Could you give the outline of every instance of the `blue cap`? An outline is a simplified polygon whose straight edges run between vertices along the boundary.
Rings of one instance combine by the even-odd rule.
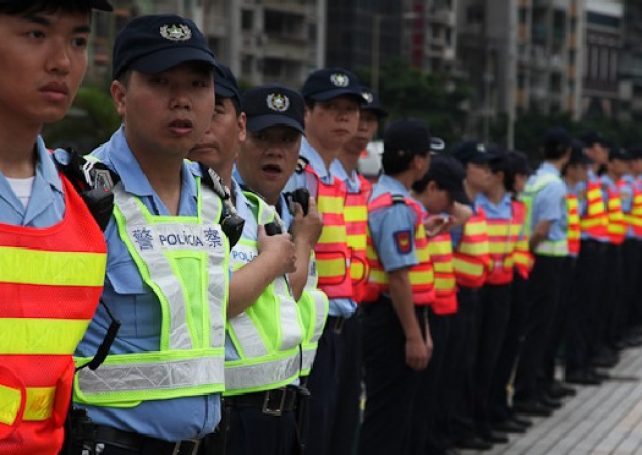
[[[486,146],[481,141],[473,140],[468,140],[455,145],[452,152],[454,157],[459,160],[462,164],[466,165],[467,163],[482,164],[488,163],[492,157],[487,151]]]
[[[304,103],[303,99],[299,93],[282,85],[274,84],[257,87],[249,90],[244,93],[242,97],[242,106],[247,118],[247,129],[252,132],[257,132],[273,126],[284,126],[292,128],[301,133],[304,133]]]
[[[109,1],[101,0],[89,0],[88,2],[90,7],[97,10],[108,11],[113,11],[113,8]]]
[[[383,155],[392,154],[400,158],[405,157],[409,158],[416,154],[430,153],[432,146],[430,132],[426,124],[422,120],[414,118],[406,118],[394,122],[389,125],[385,131],[383,140],[384,144]]]
[[[608,157],[609,161],[617,159],[620,160],[627,161],[631,159],[631,157],[624,148],[620,147],[617,143],[608,143]]]
[[[432,158],[429,168],[427,172],[418,183],[420,184],[435,181],[440,188],[447,191],[455,202],[466,204],[471,204],[462,185],[466,175],[465,171],[461,163],[453,157],[444,155],[439,155]]]
[[[150,74],[156,74],[188,61],[198,61],[218,69],[218,64],[207,44],[205,37],[191,20],[175,15],[146,15],[133,18],[119,33],[114,44],[113,57],[113,79],[117,78],[126,70],[131,69]]]
[[[242,105],[240,92],[236,78],[230,69],[226,66],[222,64],[219,64],[219,68],[214,74],[215,93],[216,97],[229,98],[233,99],[240,106]]]
[[[608,141],[600,132],[594,131],[586,131],[578,138],[583,142],[585,147],[592,147],[595,143],[599,144],[603,146],[607,145]]]
[[[544,136],[544,147],[549,148],[554,148],[561,147],[566,148],[571,145],[572,138],[566,129],[561,127],[554,127],[547,130]]]
[[[589,156],[584,152],[584,142],[575,139],[571,141],[571,154],[567,165],[586,164],[590,164],[593,162]]]
[[[362,104],[366,104],[364,99],[359,81],[356,75],[346,69],[335,67],[317,70],[311,73],[306,80],[301,91],[304,98],[316,101],[326,101],[341,96],[354,96]]]
[[[386,117],[388,113],[381,104],[378,96],[375,92],[371,91],[368,87],[362,86],[361,88],[363,97],[366,103],[361,106],[361,111],[369,111],[375,113],[379,118]]]
[[[627,150],[629,154],[631,159],[642,159],[642,144],[635,144],[630,146],[629,146]]]

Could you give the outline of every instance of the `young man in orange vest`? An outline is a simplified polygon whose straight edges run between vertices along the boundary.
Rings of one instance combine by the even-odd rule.
[[[331,163],[336,159],[345,143],[355,135],[358,126],[360,106],[365,102],[357,76],[342,68],[326,68],[312,72],[303,84],[302,93],[306,104],[305,117],[305,136],[302,140],[300,152],[300,164],[284,190],[290,192],[305,187],[316,200],[319,213],[323,221],[323,231],[315,247],[318,275],[318,287],[329,297],[329,315],[322,336],[319,341],[313,366],[306,383],[310,391],[309,422],[306,438],[307,453],[325,455],[328,450],[329,434],[338,404],[336,400],[336,382],[344,347],[340,335],[345,321],[353,315],[357,304],[353,301],[352,281],[350,275],[350,252],[344,214],[345,186],[330,170]]]
[[[374,186],[369,205],[369,235],[368,256],[370,272],[366,299],[362,306],[364,367],[367,398],[363,425],[360,432],[359,453],[364,455],[379,454],[405,454],[411,450],[411,434],[414,402],[421,383],[421,372],[428,364],[432,350],[432,342],[428,328],[427,309],[434,301],[434,279],[424,227],[424,211],[419,203],[410,196],[411,185],[425,175],[428,168],[431,145],[429,132],[424,123],[416,119],[404,119],[391,124],[384,134],[384,151],[382,157],[383,174]]]
[[[367,238],[367,206],[372,188],[372,184],[360,174],[358,169],[359,159],[368,144],[374,137],[387,113],[380,103],[378,96],[367,88],[362,87],[365,103],[361,107],[357,132],[343,147],[337,158],[331,165],[331,172],[346,184],[345,218],[351,257],[350,269],[353,288],[353,299],[358,304],[363,300],[368,277],[366,250]],[[360,321],[358,313],[346,321],[341,334],[345,347],[342,364],[339,368],[337,391],[337,402],[342,404],[337,409],[330,437],[330,453],[340,455],[353,453],[356,442],[359,423],[362,373]]]
[[[112,10],[107,1],[66,2],[34,1],[0,3],[0,28],[3,32],[0,54],[6,69],[0,77],[0,331],[0,446],[0,453],[58,455],[63,443],[63,427],[69,406],[74,370],[73,353],[95,311],[103,284],[106,259],[106,246],[100,228],[71,180],[58,171],[40,135],[43,125],[61,120],[68,111],[80,85],[87,66],[87,53],[92,9]]]

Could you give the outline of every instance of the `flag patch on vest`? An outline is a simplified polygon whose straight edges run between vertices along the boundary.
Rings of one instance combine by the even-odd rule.
[[[392,235],[394,235],[395,243],[397,250],[400,254],[406,254],[410,253],[412,249],[411,238],[411,230],[400,230],[402,231],[397,231]]]

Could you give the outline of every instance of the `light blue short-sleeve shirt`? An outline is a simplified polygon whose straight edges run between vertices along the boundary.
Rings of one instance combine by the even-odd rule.
[[[567,238],[567,229],[568,219],[566,204],[566,186],[560,177],[560,172],[556,167],[549,163],[545,162],[539,168],[534,175],[530,176],[526,187],[533,184],[540,179],[550,176],[556,177],[556,179],[550,181],[539,191],[534,195],[531,212],[531,233],[539,222],[546,221],[552,222],[551,223],[547,239],[553,241],[563,240]]]
[[[113,216],[105,231],[108,251],[107,270],[102,299],[122,325],[110,350],[110,354],[123,354],[158,350],[160,346],[161,306],[154,292],[144,283],[130,254],[120,237]],[[150,400],[133,407],[124,408],[78,405],[87,408],[89,416],[94,423],[169,441],[200,438],[213,431],[220,420],[220,394],[207,395],[163,400]],[[107,142],[94,151],[93,155],[119,175],[125,191],[136,196],[155,215],[169,215],[168,210],[153,189],[129,147],[122,126]],[[106,333],[111,320],[100,305],[83,339],[76,352],[77,356],[90,357],[95,354]],[[197,214],[197,191],[194,170],[186,162],[182,168],[182,183],[179,207],[179,216],[193,216]]]

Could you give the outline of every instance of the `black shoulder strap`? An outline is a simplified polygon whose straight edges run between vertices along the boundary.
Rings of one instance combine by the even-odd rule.
[[[406,204],[406,198],[402,195],[398,195],[392,195],[392,200],[393,204]]]
[[[302,173],[307,165],[309,164],[309,160],[303,156],[299,156],[295,170],[296,173]]]

